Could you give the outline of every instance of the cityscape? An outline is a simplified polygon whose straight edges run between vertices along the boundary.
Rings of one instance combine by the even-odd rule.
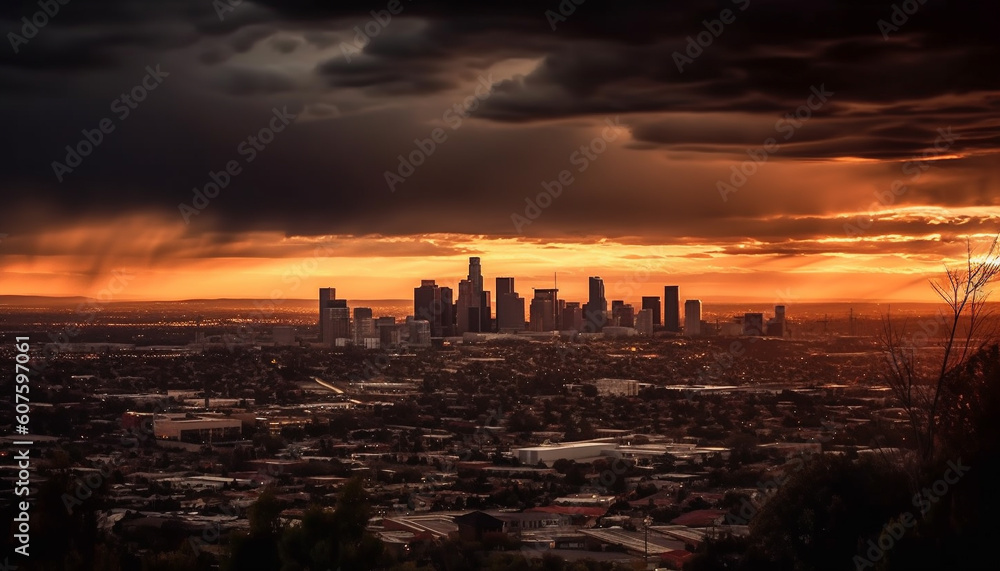
[[[662,299],[658,296],[642,296],[639,310],[622,300],[611,300],[610,311],[603,280],[597,276],[588,277],[588,301],[568,301],[559,297],[557,288],[534,288],[525,321],[526,300],[515,290],[515,277],[496,277],[496,310],[491,307],[491,291],[485,290],[480,257],[469,257],[468,278],[459,282],[457,299],[452,288],[437,285],[434,280],[424,280],[413,290],[413,311],[403,324],[397,324],[395,316],[373,317],[372,307],[349,308],[347,300],[336,298],[336,288],[320,288],[319,293],[319,341],[330,346],[344,346],[349,343],[369,349],[398,346],[402,342],[414,347],[430,347],[433,340],[454,337],[484,340],[490,338],[487,334],[517,334],[565,332],[571,336],[588,335],[604,338],[651,336],[657,331],[690,336],[713,335],[737,336],[742,335],[784,337],[788,331],[785,305],[775,305],[773,316],[765,321],[763,312],[748,312],[728,322],[709,323],[702,319],[702,301],[697,299],[685,299],[682,314],[678,285],[665,285]],[[275,343],[293,344],[296,332],[288,326],[274,330]]]
[[[458,2],[443,0],[99,0],[29,0],[0,6],[0,101],[7,133],[0,142],[0,467],[0,571],[972,571],[994,569],[1000,495],[1000,82],[999,3],[934,0],[742,0]]]

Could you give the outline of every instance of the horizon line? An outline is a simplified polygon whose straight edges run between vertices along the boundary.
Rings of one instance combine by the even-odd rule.
[[[934,300],[920,299],[851,299],[836,298],[832,299],[814,298],[784,301],[762,298],[741,298],[725,296],[683,298],[681,301],[698,299],[703,303],[714,303],[735,304],[744,303],[782,305],[837,303],[844,304],[858,303],[863,304],[938,304],[943,303],[940,299]],[[128,303],[182,303],[205,302],[259,302],[270,301],[269,298],[260,297],[254,298],[234,297],[165,299],[137,298],[126,298],[103,301],[91,296],[79,295],[66,295],[0,294],[0,301],[7,299],[36,299],[57,302],[61,300],[92,300],[105,304]],[[350,302],[382,302],[413,303],[411,298],[349,298],[344,298]],[[282,298],[280,302],[318,302],[318,298]],[[990,304],[1000,303],[999,300],[986,302]],[[637,295],[634,299],[640,299],[645,296]]]

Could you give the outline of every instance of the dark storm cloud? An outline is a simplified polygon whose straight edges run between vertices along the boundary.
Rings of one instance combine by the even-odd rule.
[[[176,208],[233,159],[241,162],[244,171],[187,226],[185,232],[265,230],[296,234],[402,234],[428,232],[513,234],[510,217],[565,167],[572,152],[591,138],[582,127],[618,115],[631,132],[632,141],[603,155],[527,233],[555,237],[645,233],[661,238],[719,239],[767,232],[767,224],[735,217],[719,200],[713,181],[726,175],[727,163],[714,171],[677,162],[667,180],[652,182],[629,161],[673,153],[728,158],[773,136],[775,121],[804,104],[812,86],[824,85],[837,94],[783,145],[776,161],[852,158],[905,160],[933,145],[936,129],[951,127],[961,136],[949,151],[985,157],[998,145],[996,7],[929,0],[885,41],[875,23],[892,15],[892,3],[862,1],[810,2],[750,0],[744,12],[737,2],[585,2],[552,31],[544,13],[560,2],[464,4],[402,0],[402,11],[348,63],[340,52],[387,2],[245,1],[220,17],[209,0],[154,2],[107,0],[68,5],[16,53],[6,45],[0,51],[0,103],[10,111],[0,184],[10,199],[0,218],[0,230],[11,232],[150,211],[181,220]],[[530,74],[505,80],[396,193],[388,193],[383,176],[462,99],[469,79],[512,57],[541,62]],[[985,159],[953,167],[941,164],[940,175],[900,199],[900,203],[930,198],[947,205],[995,204],[996,167]],[[111,113],[111,103],[142,80],[145,66],[159,64],[171,74],[60,184],[50,165]],[[763,217],[777,209],[802,214],[864,210],[872,200],[870,188],[845,198],[816,197],[783,202],[767,189],[746,188],[740,196],[759,195],[741,211]],[[321,120],[296,122],[246,164],[238,146],[268,124],[273,107],[299,112],[308,105]],[[726,8],[735,11],[735,20],[680,72],[673,57]],[[20,34],[20,19],[36,10],[32,3],[0,8],[2,29]],[[787,224],[768,239],[814,234],[805,224]],[[871,167],[870,174],[898,178],[898,170]],[[819,226],[837,235],[840,222]],[[623,200],[649,208],[621,208]],[[972,183],[955,188],[958,176]]]

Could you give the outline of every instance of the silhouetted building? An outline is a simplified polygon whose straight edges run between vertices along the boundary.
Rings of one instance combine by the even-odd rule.
[[[640,310],[636,316],[636,320],[635,327],[638,333],[638,334],[648,336],[653,334],[653,318],[654,314],[652,309],[648,308],[645,308]]]
[[[491,295],[489,291],[484,291],[480,293],[480,331],[487,332],[494,330],[492,318],[491,303]]]
[[[610,323],[615,326],[624,327],[633,327],[634,321],[634,308],[629,304],[625,304],[623,300],[614,300],[612,303]]]
[[[434,280],[422,280],[420,287],[414,288],[414,319],[425,320],[430,324],[432,336],[439,337],[452,334],[453,317],[453,307],[452,292],[450,288],[437,286]]]
[[[460,280],[458,287],[458,294],[456,319],[457,333],[460,334],[471,331],[479,331],[480,312],[479,305],[481,298],[474,290],[474,284],[468,280]]]
[[[618,319],[620,326],[627,327],[634,327],[635,321],[635,314],[634,307],[630,304],[625,304],[620,309]]]
[[[477,294],[484,291],[484,285],[481,267],[481,262],[479,257],[469,257],[469,269],[468,278],[473,284],[474,290]]]
[[[690,336],[696,336],[701,335],[701,321],[702,305],[700,300],[686,300],[684,316],[685,321],[684,334]]]
[[[614,326],[618,326],[617,318],[620,312],[622,306],[624,306],[624,300],[611,300],[610,315],[608,320],[608,324]]]
[[[448,287],[440,287],[441,306],[442,310],[441,317],[442,336],[451,336],[455,335],[455,308],[454,291]]]
[[[396,323],[395,317],[389,316],[377,318],[375,322],[380,341],[381,348],[398,345],[401,340],[401,333],[399,327]]]
[[[350,337],[350,311],[346,306],[346,300],[339,300],[344,301],[345,307],[328,307],[323,312],[323,318],[324,328],[322,332],[322,342],[330,346],[343,345]]]
[[[469,257],[469,273],[467,279],[460,282],[459,287],[457,307],[458,313],[456,317],[458,333],[473,332],[480,332],[489,330],[491,321],[490,316],[489,297],[484,295],[480,257]]]
[[[525,300],[518,295],[514,288],[514,277],[500,277],[496,279],[497,298],[496,303],[497,329],[501,332],[514,332],[523,330],[525,325],[524,315],[525,305]]]
[[[364,340],[377,337],[377,333],[375,327],[372,308],[360,307],[353,310],[354,325],[353,329],[354,335],[354,342],[359,345],[364,345]]]
[[[673,332],[680,332],[680,317],[679,294],[679,286],[672,285],[664,287],[664,302],[663,306],[664,310],[663,317],[665,330]]]
[[[754,336],[762,336],[764,333],[764,324],[763,313],[745,313],[743,317],[743,335]]]
[[[319,319],[320,341],[327,344],[333,345],[336,338],[349,338],[350,316],[346,300],[336,300],[336,288],[319,288]],[[334,318],[339,319],[346,319],[346,324],[339,322],[335,325],[329,321]],[[331,309],[344,310],[330,313]]]
[[[567,302],[564,307],[561,313],[561,324],[560,329],[565,330],[573,330],[580,331],[583,327],[583,311],[580,302]]]
[[[595,276],[589,278],[588,291],[588,301],[583,310],[584,325],[584,329],[589,332],[599,332],[606,325],[608,317],[607,312],[607,301],[605,297],[604,282],[600,277]]]
[[[424,347],[431,347],[431,325],[428,321],[416,319],[408,323],[409,329],[409,343],[411,346]]]
[[[641,309],[649,309],[651,312],[652,323],[655,327],[661,325],[661,310],[660,297],[656,296],[643,296],[641,302]]]
[[[557,315],[558,307],[558,289],[535,289],[533,298],[530,305],[530,323],[529,327],[531,331],[541,332],[557,330],[558,325]]]
[[[775,305],[775,317],[771,320],[769,320],[766,326],[766,334],[769,336],[783,337],[787,335],[786,306],[782,305]]]

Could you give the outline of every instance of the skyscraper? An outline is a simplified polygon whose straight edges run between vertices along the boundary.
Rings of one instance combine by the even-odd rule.
[[[664,287],[664,310],[663,317],[665,330],[673,332],[680,332],[679,286],[674,285]]]
[[[476,332],[480,331],[480,326],[481,314],[479,305],[481,302],[481,295],[475,292],[474,285],[472,281],[466,279],[459,282],[456,320],[457,326],[457,333],[462,334],[466,332]]]
[[[454,294],[452,289],[448,287],[440,287],[441,311],[441,336],[453,336],[455,333],[455,313]]]
[[[653,332],[653,309],[645,308],[640,310],[636,316],[635,323],[635,327],[639,335],[650,336]]]
[[[561,324],[560,328],[563,330],[571,330],[580,331],[583,327],[583,312],[580,302],[567,302],[561,312]]]
[[[660,298],[657,296],[643,296],[641,302],[641,309],[648,309],[651,311],[652,323],[655,327],[661,325],[661,313]]]
[[[483,280],[480,257],[469,257],[469,273],[467,279],[460,282],[459,287],[457,307],[458,311],[456,318],[458,333],[473,332],[478,332],[486,330],[490,324],[489,296],[484,297]]]
[[[481,261],[479,257],[469,257],[469,267],[468,278],[473,284],[475,291],[478,293],[484,291],[484,285],[481,267]]]
[[[414,311],[413,315],[415,319],[427,321],[430,325],[432,336],[437,337],[444,335],[446,326],[450,325],[451,303],[450,289],[438,287],[434,280],[422,280],[420,287],[414,288]],[[448,293],[448,299],[445,303],[444,296],[445,289]],[[446,323],[446,313],[448,317]]]
[[[559,323],[557,318],[558,304],[558,289],[550,288],[552,289],[535,289],[533,298],[530,305],[530,330],[539,332],[552,331],[557,330]]]
[[[500,332],[515,332],[524,329],[525,322],[524,318],[525,300],[514,291],[514,277],[497,277],[496,282],[497,295],[496,304],[497,328]]]
[[[319,318],[318,325],[320,332],[320,336],[321,342],[324,326],[324,311],[329,305],[329,301],[336,298],[336,292],[335,288],[319,288],[319,312],[318,310]]]
[[[492,318],[491,303],[491,292],[487,291],[480,292],[480,315],[479,319],[480,327],[480,331],[485,332],[493,331],[494,330]]]
[[[419,347],[431,347],[431,325],[427,320],[417,319],[408,323],[409,331],[409,345]]]
[[[503,294],[514,293],[514,277],[496,277],[496,289],[498,304],[499,306],[499,300]]]
[[[684,334],[690,336],[697,336],[701,334],[701,321],[702,305],[700,300],[685,300],[684,324]]]
[[[389,316],[384,316],[376,319],[375,323],[379,336],[381,348],[387,348],[399,344],[401,340],[399,328],[396,323],[395,317]]]
[[[618,325],[622,327],[635,327],[635,314],[634,307],[630,304],[624,304],[619,309],[619,313],[617,317]]]
[[[590,332],[599,332],[607,322],[607,301],[605,297],[604,286],[603,280],[599,277],[594,276],[589,278],[588,290],[589,292],[588,301],[584,309],[584,329]]]
[[[334,306],[324,309],[322,314],[323,318],[322,342],[330,346],[338,345],[337,340],[350,340],[350,312],[346,305],[346,300],[331,300],[332,303],[339,301],[344,303],[343,307]]]
[[[354,324],[353,328],[355,345],[365,346],[365,339],[375,338],[377,335],[374,322],[372,308],[358,307],[353,309],[353,318]]]
[[[624,306],[624,300],[611,300],[610,315],[608,322],[609,325],[616,326],[620,326],[619,319],[622,307]]]
[[[333,339],[327,336],[333,333],[332,325],[328,320],[335,314],[339,320],[346,317],[349,325],[350,315],[347,308],[347,300],[340,300],[336,299],[336,292],[335,288],[319,288],[319,319],[320,341],[329,344],[333,344]],[[339,309],[344,309],[343,313],[339,312],[332,314],[327,311],[334,308]],[[339,333],[342,324],[338,324],[337,332]],[[342,337],[347,337],[347,331]]]

